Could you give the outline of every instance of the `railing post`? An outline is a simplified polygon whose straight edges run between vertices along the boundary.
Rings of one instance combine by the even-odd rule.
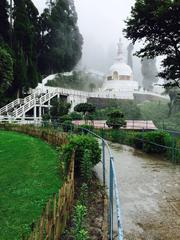
[[[113,180],[114,176],[113,173],[113,169],[112,165],[113,157],[110,157],[110,170],[109,177],[110,175],[109,184],[109,239],[112,240],[113,240],[113,184],[114,178]]]
[[[105,176],[105,156],[106,158],[105,153],[105,143],[103,138],[102,141],[102,156],[103,170],[103,182],[104,188],[106,183]]]

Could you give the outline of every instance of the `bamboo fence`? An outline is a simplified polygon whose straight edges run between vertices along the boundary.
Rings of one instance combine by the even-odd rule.
[[[73,154],[70,165],[69,169],[69,173],[66,181],[59,191],[58,196],[55,193],[53,196],[48,202],[45,208],[42,212],[41,219],[36,224],[32,223],[32,232],[27,240],[60,240],[63,232],[65,228],[71,212],[73,206],[74,196],[74,154]]]
[[[41,139],[46,141],[50,144],[57,146],[68,143],[67,142],[67,136],[65,133],[61,133],[52,129],[47,128],[43,128],[37,127],[30,125],[24,125],[10,124],[4,123],[6,124],[0,124],[0,129],[11,131],[14,131],[24,133],[31,136],[41,138]]]

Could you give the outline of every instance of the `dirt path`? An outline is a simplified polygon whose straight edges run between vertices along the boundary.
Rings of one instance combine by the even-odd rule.
[[[154,157],[148,155],[129,147],[118,144],[111,144],[111,148],[114,156],[121,200],[123,225],[125,235],[125,239],[131,240],[180,240],[180,167],[162,159],[158,156]],[[100,166],[97,167],[100,176],[101,174]],[[107,160],[107,166],[108,164],[108,158]]]

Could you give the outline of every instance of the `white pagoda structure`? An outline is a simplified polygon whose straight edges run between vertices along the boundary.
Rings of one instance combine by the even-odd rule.
[[[111,66],[107,75],[106,76],[106,80],[104,84],[103,83],[102,91],[107,92],[116,93],[114,94],[122,95],[122,98],[131,99],[133,98],[133,92],[138,90],[139,87],[137,82],[133,80],[133,72],[130,66],[127,65],[124,60],[123,56],[122,43],[121,39],[120,38],[118,45],[118,51],[117,56],[115,60],[115,63]]]

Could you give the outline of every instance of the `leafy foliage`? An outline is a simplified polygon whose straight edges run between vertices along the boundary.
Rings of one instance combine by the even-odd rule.
[[[84,154],[87,149],[90,153],[90,160],[93,166],[100,162],[101,158],[101,151],[99,147],[98,141],[93,137],[89,135],[75,135],[69,137],[69,143],[65,145],[62,146],[61,153],[62,160],[63,158],[65,171],[68,169],[69,160],[71,157],[74,150],[75,150],[76,154],[75,155],[75,167],[77,171],[77,175],[80,172],[81,166],[82,161],[83,163],[84,155]]]
[[[134,145],[138,148],[139,148],[148,153],[166,153],[167,151],[168,150],[164,147],[161,147],[164,146],[172,146],[172,138],[170,134],[163,131],[153,131],[155,132],[137,133],[135,134],[134,141]],[[162,145],[160,146],[158,145]]]
[[[92,177],[93,165],[91,159],[91,150],[90,152],[87,148],[84,152],[83,158],[81,164],[81,175],[84,181],[85,181],[89,186],[92,179]]]
[[[90,239],[88,237],[88,233],[86,229],[85,228],[85,218],[87,214],[87,209],[84,205],[78,204],[75,206],[74,217],[74,226],[73,230],[74,234],[73,233],[74,237],[74,240],[86,240]]]
[[[162,61],[162,65],[164,69],[159,73],[159,76],[167,80],[166,86],[176,86],[180,87],[180,44],[179,46],[180,38],[179,32],[180,30],[180,20],[179,16],[180,8],[180,2],[176,0],[175,1],[167,0],[163,1],[159,0],[136,0],[135,6],[131,9],[131,15],[126,22],[127,26],[124,31],[127,38],[132,40],[134,44],[137,40],[143,40],[144,44],[142,48],[136,53],[140,57],[144,57],[153,58],[157,56],[164,56],[164,60]]]

